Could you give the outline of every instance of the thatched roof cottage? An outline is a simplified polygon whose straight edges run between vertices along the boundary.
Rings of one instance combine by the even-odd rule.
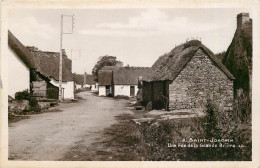
[[[58,97],[58,88],[51,84],[49,78],[43,74],[41,72],[36,66],[35,63],[33,56],[27,48],[9,31],[8,32],[8,40],[9,52],[10,56],[9,57],[8,78],[9,83],[8,88],[8,95],[14,97],[16,92],[27,90],[31,92],[34,96],[55,99],[59,98]]]
[[[113,96],[128,96],[133,97],[137,95],[138,89],[138,79],[148,74],[150,70],[150,68],[144,67],[122,67],[113,70]]]
[[[83,74],[79,74],[73,73],[73,79],[75,83],[75,87],[78,91],[78,89],[82,89],[83,88],[84,80],[84,75]]]
[[[27,47],[30,51],[33,56],[35,64],[35,65],[40,72],[46,76],[51,79],[51,83],[56,86],[59,87],[59,61],[60,53],[58,52],[51,52],[38,50],[37,48],[33,47]],[[63,99],[74,99],[74,84],[72,72],[72,61],[68,58],[64,49],[62,54],[63,58],[62,75],[62,95]]]
[[[135,97],[138,91],[138,78],[142,76],[144,76],[148,73],[149,73],[150,68],[142,67],[126,67],[110,66],[106,66],[100,70],[98,74],[99,90],[99,95],[107,96],[107,95],[111,94],[111,96],[128,96]]]
[[[164,108],[168,110],[197,108],[206,106],[207,99],[212,99],[222,107],[228,109],[232,108],[233,96],[233,85],[234,77],[221,62],[215,56],[211,51],[198,40],[192,40],[176,47],[168,53],[160,57],[154,64],[151,69],[151,73],[142,79],[142,86],[143,90],[142,95],[143,103],[147,105],[148,101],[153,103],[153,108],[158,109],[162,109]]]
[[[112,87],[113,69],[119,68],[115,66],[105,66],[100,70],[98,72],[98,88],[99,96],[107,96],[112,95]]]
[[[91,89],[91,91],[98,91],[98,83],[96,81],[96,76],[89,74],[85,74],[85,78],[86,82],[84,86],[85,87],[87,87]]]

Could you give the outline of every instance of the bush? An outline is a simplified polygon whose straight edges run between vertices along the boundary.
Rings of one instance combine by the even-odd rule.
[[[18,92],[15,93],[15,99],[18,100],[29,100],[30,99],[30,95],[28,89],[26,89],[26,90]]]
[[[237,96],[235,100],[234,113],[234,118],[239,118],[243,122],[251,123],[252,109],[251,103],[252,103],[249,97],[250,96],[249,94],[245,94],[243,91],[241,94]]]
[[[129,100],[131,98],[129,96],[119,95],[118,95],[113,98],[115,99],[122,99]]]
[[[206,116],[202,118],[198,118],[180,119],[161,121],[156,124],[144,125],[138,129],[142,133],[141,142],[145,142],[142,144],[145,148],[142,155],[145,156],[145,160],[172,160],[207,161],[215,161],[219,160],[228,161],[246,161],[251,160],[252,148],[251,129],[251,125],[245,122],[242,122],[242,118],[237,118],[233,116],[234,111],[224,111],[212,101],[208,99],[205,112]],[[188,138],[205,139],[232,139],[234,142],[228,143],[237,146],[235,147],[215,147],[217,148],[210,147],[206,148],[202,147],[194,148],[168,148],[166,143],[181,143],[183,139],[190,139]],[[237,147],[240,145],[244,145],[244,147]]]
[[[17,92],[15,95],[15,99],[18,100],[28,100],[29,102],[29,104],[30,108],[28,112],[28,110],[25,110],[20,113],[24,115],[30,111],[39,112],[40,112],[41,109],[39,105],[37,100],[31,96],[29,92],[27,91],[29,90],[23,90],[25,91]]]
[[[39,112],[41,111],[40,105],[39,105],[37,100],[34,98],[30,98],[29,104],[30,106],[30,111]]]

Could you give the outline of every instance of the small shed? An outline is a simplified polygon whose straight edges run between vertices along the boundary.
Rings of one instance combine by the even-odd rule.
[[[233,99],[233,85],[234,77],[221,62],[215,56],[211,51],[198,40],[192,40],[176,47],[168,53],[160,57],[154,64],[151,69],[151,73],[147,75],[142,79],[143,97],[143,102],[144,104],[151,101],[153,104],[153,108],[159,109],[164,107],[168,110],[198,108],[205,108],[208,99],[213,99],[221,108],[229,110],[232,109]]]

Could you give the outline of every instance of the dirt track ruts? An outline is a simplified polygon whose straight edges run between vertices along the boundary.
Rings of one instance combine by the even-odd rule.
[[[48,160],[53,160],[53,161],[62,159],[67,152],[69,152],[70,148],[74,146],[78,143],[84,142],[86,148],[92,144],[98,136],[102,136],[102,130],[105,128],[110,126],[115,123],[115,116],[124,113],[131,113],[131,111],[125,108],[127,101],[125,100],[115,100],[111,98],[103,97],[99,97],[89,92],[82,92],[77,95],[82,98],[77,103],[63,103],[57,107],[63,111],[61,112],[55,112],[32,115],[29,119],[25,119],[17,122],[9,124],[9,159],[16,160],[39,160],[43,161]]]

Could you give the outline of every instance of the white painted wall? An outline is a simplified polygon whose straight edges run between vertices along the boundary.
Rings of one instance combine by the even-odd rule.
[[[89,88],[91,86],[88,84],[83,85],[84,88]]]
[[[98,84],[98,83],[95,84],[90,86],[93,86],[91,87],[91,91],[98,91],[98,87],[99,89]]]
[[[135,88],[135,96],[137,95],[138,89],[138,85],[115,85],[114,88],[114,96],[122,95],[127,96],[131,97],[130,96],[130,86],[134,86]]]
[[[20,59],[12,50],[9,46],[8,48],[8,95],[12,96],[14,98],[16,92],[22,91],[26,89],[30,90],[30,70]]]
[[[106,96],[106,86],[99,86],[99,88],[98,86],[99,96]]]
[[[80,85],[76,84],[76,89],[82,89],[82,85]]]
[[[62,82],[62,88],[64,88],[64,99],[74,99],[74,81],[69,81],[67,82]],[[58,87],[59,87],[59,81],[57,81],[53,78],[52,77],[50,82],[54,85]]]

